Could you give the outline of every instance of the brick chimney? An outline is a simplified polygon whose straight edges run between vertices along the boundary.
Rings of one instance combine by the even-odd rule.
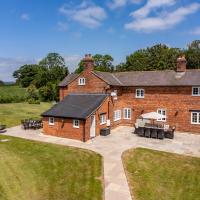
[[[176,71],[179,72],[185,72],[186,71],[186,67],[187,61],[185,57],[185,55],[181,55],[183,56],[179,56],[177,60],[177,67]]]
[[[86,71],[90,72],[94,70],[94,61],[91,55],[92,54],[86,54],[84,60],[83,58],[84,66],[84,71]]]

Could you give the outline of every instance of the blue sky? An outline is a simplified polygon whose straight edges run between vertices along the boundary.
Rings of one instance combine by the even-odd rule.
[[[70,71],[73,71],[79,60],[83,57],[85,53],[93,53],[110,54],[114,57],[115,63],[123,62],[127,55],[140,48],[144,48],[157,43],[164,43],[168,45],[183,48],[194,39],[200,39],[200,0],[100,0],[24,0],[5,0],[0,2],[0,80],[9,81],[13,80],[12,75],[13,71],[23,64],[30,63],[36,63],[49,52],[59,52],[65,59]]]

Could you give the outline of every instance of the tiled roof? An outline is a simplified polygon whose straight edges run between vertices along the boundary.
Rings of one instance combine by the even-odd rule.
[[[63,81],[58,85],[61,87],[62,87],[66,86],[74,80],[80,75],[78,74],[69,74],[69,75],[65,77]]]
[[[93,74],[94,74],[98,77],[103,80],[110,85],[119,86],[191,86],[200,85],[200,70],[198,69],[194,69],[192,70],[188,70],[185,72],[177,72],[172,70],[160,71],[138,71],[120,72],[114,73],[104,72],[94,71]],[[76,78],[80,75],[77,74],[70,74],[58,85],[61,86],[66,86]]]
[[[124,72],[112,73],[98,72],[94,72],[98,77],[102,79],[110,85],[121,86],[191,86],[200,85],[200,70],[196,69],[198,70],[188,70],[185,72],[177,72],[172,70],[160,71],[136,71]]]
[[[43,117],[57,117],[66,118],[81,119],[85,119],[97,109],[102,103],[106,98],[108,96],[105,94],[69,94],[60,102],[52,107],[52,108],[42,114]]]

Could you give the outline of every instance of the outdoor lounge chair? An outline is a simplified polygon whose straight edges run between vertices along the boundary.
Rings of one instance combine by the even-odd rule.
[[[157,137],[158,133],[157,135],[158,130],[153,128],[151,131],[151,138],[157,138]]]
[[[172,139],[174,138],[174,134],[175,128],[174,126],[172,129],[167,130],[164,134],[165,138]]]
[[[152,137],[151,136],[151,129],[150,128],[146,128],[144,129],[145,133],[144,136],[148,138]]]
[[[161,129],[157,131],[157,138],[160,139],[164,139],[165,135],[164,136],[164,131],[165,130]]]

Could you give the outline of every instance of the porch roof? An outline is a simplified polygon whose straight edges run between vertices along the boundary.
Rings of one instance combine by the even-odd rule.
[[[81,119],[85,119],[95,111],[103,102],[106,99],[107,95],[105,94],[69,94],[60,102],[52,107],[52,108],[42,114],[43,117],[53,117],[68,118]]]

